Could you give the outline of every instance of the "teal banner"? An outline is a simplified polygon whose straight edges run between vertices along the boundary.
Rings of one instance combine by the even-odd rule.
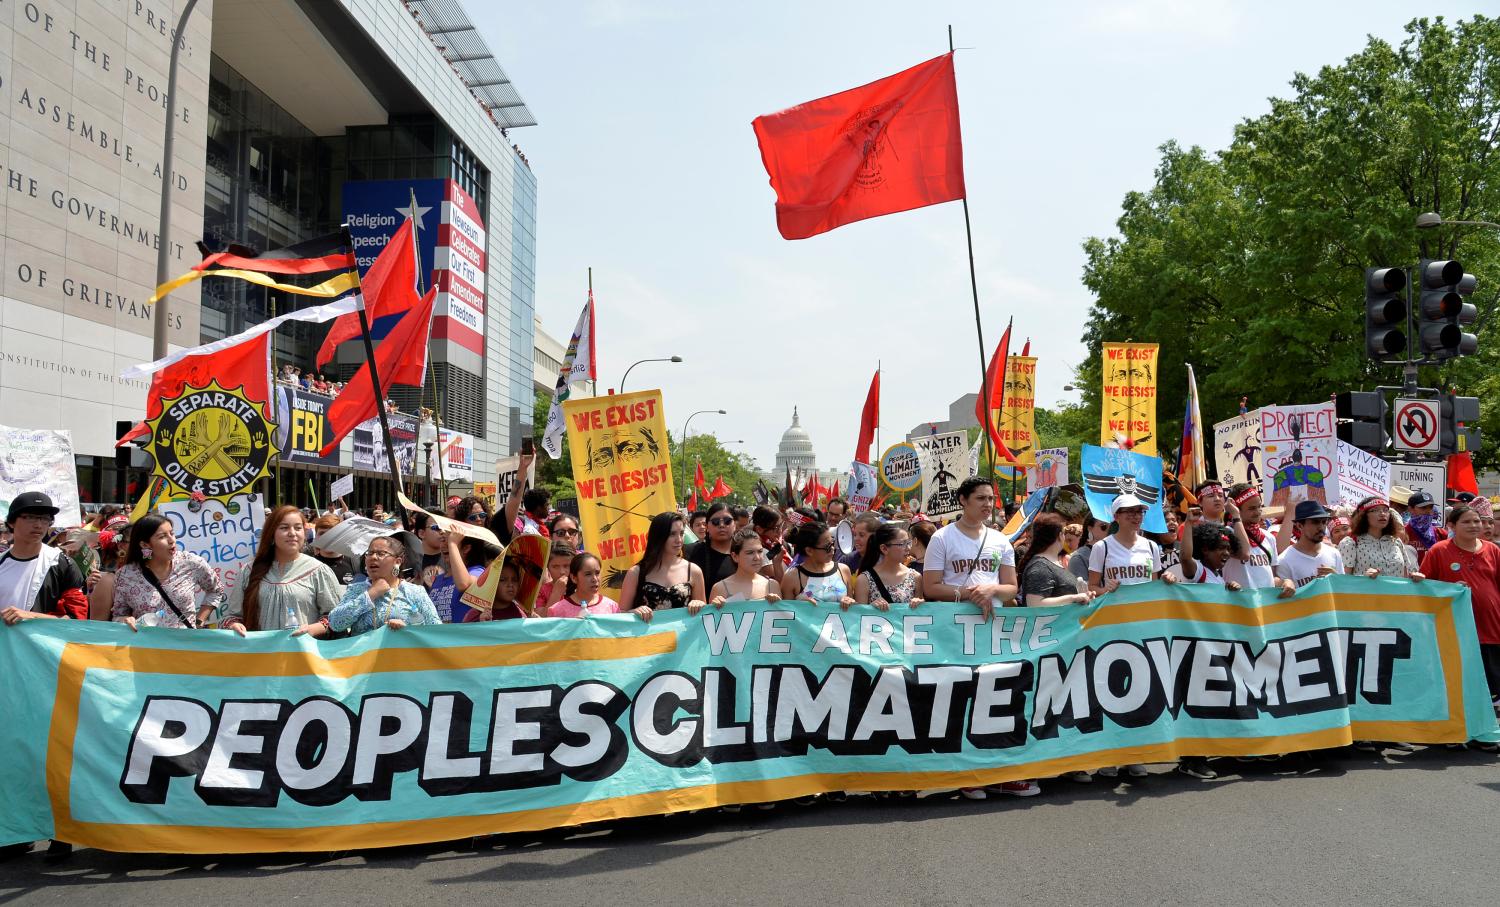
[[[660,612],[649,625],[632,616],[514,621],[387,630],[325,643],[271,631],[251,636],[42,619],[0,629],[0,661],[16,680],[0,732],[10,777],[0,789],[0,844],[49,837],[117,851],[209,852],[328,851],[428,842],[847,790],[916,790],[978,786],[1114,765],[1171,761],[1181,756],[1274,754],[1338,746],[1358,739],[1434,743],[1500,739],[1482,672],[1468,589],[1439,582],[1332,576],[1279,600],[1272,590],[1227,592],[1223,587],[1151,584],[1127,587],[1088,606],[999,610],[989,622],[968,606],[838,610],[803,604],[742,603],[700,613]]]

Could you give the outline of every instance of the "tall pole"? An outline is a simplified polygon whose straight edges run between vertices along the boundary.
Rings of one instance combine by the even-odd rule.
[[[443,485],[446,498],[446,484],[443,467],[443,450],[441,434],[442,421],[435,371],[431,377],[432,386],[432,396],[433,430],[438,450],[438,473],[439,483]],[[425,293],[427,288],[422,284],[423,264],[420,252],[420,219],[417,215],[418,207],[414,189],[409,188],[410,207],[413,224],[413,253],[416,263],[415,273],[418,284],[417,288],[419,295]],[[428,362],[433,362],[432,349],[433,339],[429,331],[428,346]],[[427,452],[429,474],[427,484],[431,486],[431,453]],[[419,413],[419,435],[420,433],[420,411]]]
[[[356,283],[355,289],[360,295],[360,302],[356,309],[359,319],[371,381],[374,387],[378,417],[389,467],[396,491],[400,494],[404,492],[399,466],[393,447],[381,384],[379,379],[372,337],[356,261],[353,271]],[[348,223],[343,223],[341,227],[343,245],[353,254],[354,246]]]
[[[981,384],[982,399],[980,408],[985,424],[981,426],[984,460],[987,464],[991,482],[994,483],[995,455],[990,439],[989,423],[990,419],[989,404],[991,397],[977,285],[977,277],[973,247],[970,215],[966,190],[962,200],[966,234],[968,257],[979,353],[979,363],[982,377]],[[950,23],[948,31],[950,53],[955,52],[952,27]]]
[[[180,15],[169,56],[167,86],[165,104],[166,111],[161,169],[161,193],[159,215],[156,284],[160,286],[169,280],[169,272],[171,212],[175,121],[179,56],[187,22],[198,0],[187,0]],[[163,295],[155,304],[153,331],[153,359],[159,359],[168,354],[168,295]]]

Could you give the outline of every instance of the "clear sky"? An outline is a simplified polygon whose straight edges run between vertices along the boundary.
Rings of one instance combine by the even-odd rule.
[[[465,5],[541,125],[511,131],[539,179],[537,310],[547,331],[566,340],[586,295],[586,269],[593,266],[602,388],[616,385],[635,359],[681,355],[684,364],[641,364],[626,389],[660,388],[673,435],[695,409],[726,409],[692,422],[768,468],[796,403],[824,468],[847,468],[870,375],[883,362],[882,443],[891,444],[920,422],[945,419],[950,401],[978,388],[980,377],[961,208],[956,202],[852,224],[809,240],[785,241],[776,230],[771,190],[750,124],[752,118],[880,78],[947,51],[947,24],[954,26],[966,172],[985,338],[992,347],[1013,315],[1017,345],[1029,336],[1038,366],[1038,405],[1055,404],[1085,352],[1079,339],[1091,296],[1081,282],[1084,238],[1112,234],[1124,193],[1150,187],[1162,142],[1225,148],[1238,121],[1265,113],[1269,96],[1287,96],[1292,75],[1340,62],[1374,36],[1398,43],[1404,23],[1418,16],[1470,17],[1484,6],[1443,3],[1136,0],[1037,3],[783,2],[731,3],[640,0],[504,4],[465,0]]]

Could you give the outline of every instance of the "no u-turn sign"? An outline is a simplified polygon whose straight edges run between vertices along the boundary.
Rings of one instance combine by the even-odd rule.
[[[1436,399],[1396,398],[1393,414],[1393,429],[1394,447],[1398,450],[1437,453],[1440,448],[1440,403]]]

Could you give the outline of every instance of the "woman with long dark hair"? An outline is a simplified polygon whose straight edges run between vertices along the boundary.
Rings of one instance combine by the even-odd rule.
[[[117,572],[112,611],[114,619],[125,623],[135,630],[139,621],[148,625],[176,628],[198,628],[210,620],[224,599],[224,592],[217,577],[204,559],[190,552],[177,550],[173,526],[165,517],[152,513],[137,521],[131,529],[125,563]],[[201,604],[195,603],[200,593],[203,598]]]
[[[1087,583],[1069,571],[1063,540],[1064,519],[1056,513],[1041,513],[1031,523],[1031,543],[1019,566],[1020,593],[1022,605],[1033,607],[1087,603],[1095,596],[1087,590]]]
[[[787,571],[781,583],[782,599],[795,599],[817,603],[838,603],[845,606],[856,603],[850,594],[851,578],[849,568],[834,561],[833,555],[835,550],[833,535],[826,522],[803,522],[792,531],[789,540],[795,554],[801,557],[794,570]]]
[[[311,624],[321,624],[339,601],[341,592],[337,578],[331,569],[314,557],[303,553],[305,526],[303,514],[294,505],[286,504],[276,508],[267,520],[254,558],[240,573],[230,591],[223,626],[245,637],[247,630],[305,629]]]
[[[1425,578],[1419,571],[1415,554],[1402,540],[1397,521],[1393,515],[1388,501],[1381,496],[1370,496],[1361,500],[1357,506],[1350,533],[1337,544],[1345,566],[1345,573],[1353,575],[1402,577],[1418,580]]]
[[[876,528],[867,539],[864,552],[859,563],[853,597],[857,603],[874,605],[878,610],[888,610],[892,603],[905,603],[914,608],[924,602],[919,589],[920,573],[904,564],[913,543],[907,530],[894,523],[885,523]]]
[[[621,609],[627,611],[641,605],[656,610],[685,607],[695,603],[702,604],[705,600],[705,583],[702,571],[698,565],[691,563],[682,556],[685,527],[684,517],[676,512],[664,512],[655,516],[649,525],[641,560],[627,571],[623,580],[620,603]]]

